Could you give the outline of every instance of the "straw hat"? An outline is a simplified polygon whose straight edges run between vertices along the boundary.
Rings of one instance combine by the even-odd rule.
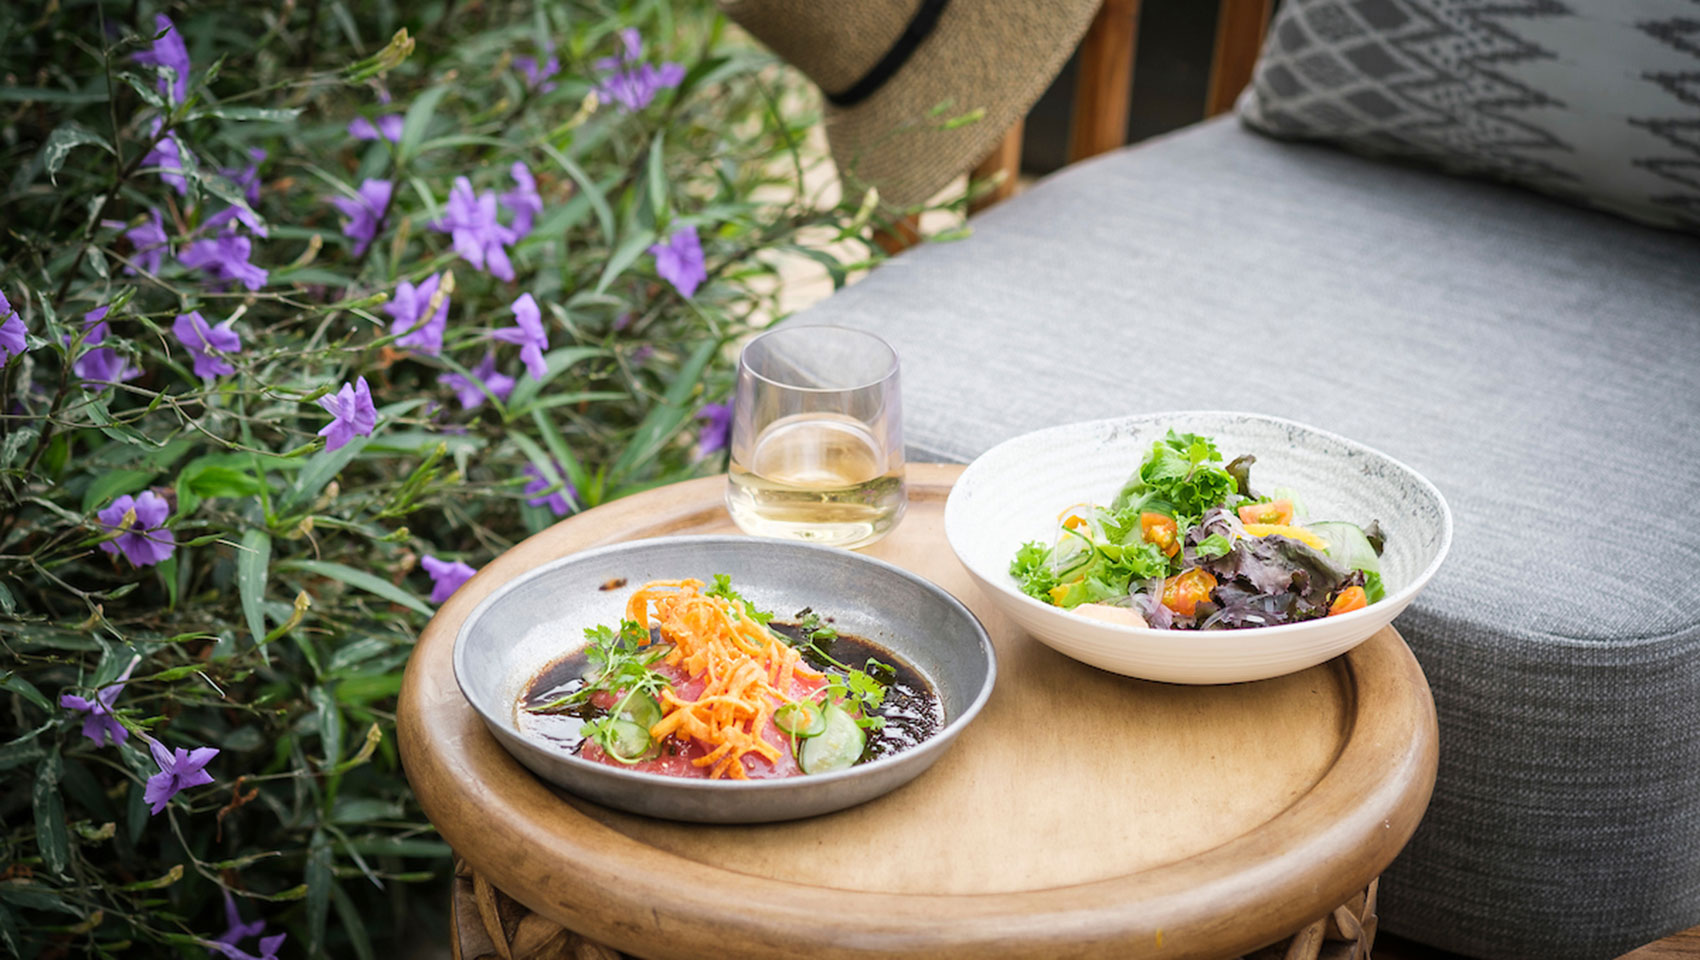
[[[986,156],[1015,121],[1025,115],[1069,57],[1099,7],[1096,0],[718,0],[726,14],[817,84],[827,97],[825,125],[831,150],[849,192],[876,185],[884,202],[899,209],[923,203]],[[947,120],[983,108],[980,121],[941,130]]]

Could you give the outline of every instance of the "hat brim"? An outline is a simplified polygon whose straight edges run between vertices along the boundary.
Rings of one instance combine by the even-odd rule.
[[[922,205],[987,156],[1009,128],[1031,108],[1069,58],[1097,11],[1098,0],[959,0],[947,6],[935,28],[900,70],[868,99],[845,109],[828,104],[823,125],[847,193],[854,194],[876,185],[883,205],[900,211]],[[976,121],[960,122],[976,111],[984,111]]]

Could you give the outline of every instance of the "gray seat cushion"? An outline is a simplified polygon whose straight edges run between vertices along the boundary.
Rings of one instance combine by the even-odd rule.
[[[1356,438],[1406,461],[1439,485],[1457,516],[1452,559],[1398,624],[1431,678],[1443,737],[1439,781],[1424,825],[1384,880],[1381,909],[1387,929],[1460,953],[1511,958],[1607,957],[1700,921],[1700,387],[1700,241],[1550,201],[1528,192],[1266,139],[1224,119],[1071,168],[974,221],[971,239],[912,250],[798,319],[861,326],[886,336],[902,354],[907,434],[914,459],[967,460],[1003,439],[1047,424],[1160,409],[1243,409],[1289,417]]]

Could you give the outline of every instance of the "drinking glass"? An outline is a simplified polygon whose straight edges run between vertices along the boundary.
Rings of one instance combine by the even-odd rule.
[[[795,539],[850,548],[874,543],[897,525],[906,508],[898,357],[885,340],[865,332],[833,325],[784,326],[756,337],[741,351],[734,403],[727,506],[737,526],[753,535]]]

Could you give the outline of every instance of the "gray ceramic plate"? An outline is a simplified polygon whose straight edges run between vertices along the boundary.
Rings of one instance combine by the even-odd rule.
[[[893,790],[926,770],[980,710],[995,683],[995,658],[988,635],[969,610],[944,590],[892,564],[842,550],[803,543],[734,536],[652,538],[578,553],[530,571],[490,595],[466,619],[455,641],[454,670],[461,690],[503,747],[538,776],[598,803],[645,815],[698,822],[755,823],[814,816],[858,804]],[[745,597],[785,619],[806,606],[832,619],[839,631],[860,636],[892,652],[930,682],[942,701],[945,723],[936,735],[913,749],[835,773],[758,781],[692,780],[617,768],[571,756],[557,746],[529,739],[516,729],[515,710],[521,691],[546,666],[583,646],[585,627],[619,622],[631,590],[649,580],[694,577],[711,583],[713,574],[726,574]],[[627,581],[624,587],[605,591],[599,587],[615,578]]]

